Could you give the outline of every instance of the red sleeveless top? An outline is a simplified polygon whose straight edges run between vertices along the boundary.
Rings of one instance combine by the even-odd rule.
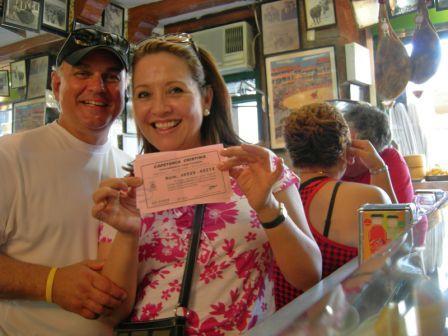
[[[300,193],[306,216],[312,233],[321,251],[323,264],[322,271],[322,277],[324,278],[349,261],[358,255],[358,250],[357,248],[341,244],[334,241],[316,230],[312,225],[309,219],[309,211],[310,205],[315,195],[324,185],[333,179],[323,176],[316,179],[311,179],[302,184],[300,189]],[[296,289],[288,283],[281,273],[278,267],[275,264],[274,271],[274,292],[277,310],[285,305],[301,294],[303,292]],[[327,225],[326,230],[328,235],[331,225],[332,205],[330,205],[327,215]],[[334,199],[337,191],[336,185],[331,198]]]

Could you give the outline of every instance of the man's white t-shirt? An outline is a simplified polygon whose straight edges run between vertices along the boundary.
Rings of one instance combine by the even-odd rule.
[[[104,178],[124,176],[123,167],[132,160],[128,155],[108,144],[98,146],[86,144],[73,136],[55,122],[29,131],[0,138],[0,252],[21,261],[42,265],[61,267],[89,259],[97,259],[98,221],[91,216],[92,194]],[[88,320],[76,314],[64,310],[55,304],[48,304],[42,301],[14,300],[0,300],[0,335],[106,335],[111,333],[111,329],[94,320]]]

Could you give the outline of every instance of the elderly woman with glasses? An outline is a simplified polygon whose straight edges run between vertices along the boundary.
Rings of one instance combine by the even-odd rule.
[[[298,289],[307,290],[320,279],[321,256],[307,224],[297,188],[299,180],[271,151],[255,145],[243,144],[232,128],[230,99],[225,83],[209,53],[193,43],[188,35],[152,38],[140,44],[134,53],[132,83],[133,106],[143,153],[151,153],[194,149],[203,146],[222,143],[225,148],[220,154],[227,158],[218,168],[230,173],[232,196],[228,202],[206,204],[199,250],[192,285],[187,317],[187,334],[221,335],[228,334],[242,334],[275,311],[271,271],[274,258],[287,279]],[[100,257],[107,260],[102,272],[128,291],[129,296],[125,304],[104,320],[115,325],[130,314],[133,321],[144,321],[172,317],[177,304],[188,247],[183,242],[190,234],[195,205],[170,209],[141,216],[135,206],[135,188],[143,183],[137,176],[105,181],[94,195],[93,215],[105,222],[100,235]],[[282,213],[282,204],[288,210]]]
[[[322,253],[323,263],[322,276],[325,277],[358,255],[358,215],[357,210],[366,203],[381,204],[392,203],[386,192],[377,186],[339,181],[349,165],[356,156],[360,160],[375,173],[382,174],[384,164],[372,145],[366,140],[351,140],[349,128],[340,111],[335,107],[327,103],[317,103],[303,106],[297,110],[292,111],[285,121],[284,132],[285,143],[293,164],[297,170],[301,179],[300,194],[310,228],[317,243]],[[280,273],[276,270],[275,275],[277,307],[282,306],[301,293],[288,284]],[[391,185],[386,170],[386,184]],[[379,185],[383,184],[380,178]]]
[[[388,116],[377,108],[367,104],[349,104],[344,110],[344,116],[350,128],[353,138],[360,139],[369,140],[375,148],[384,162],[389,172],[394,192],[398,202],[403,203],[412,202],[414,193],[409,169],[403,157],[396,149],[391,146],[391,133]],[[353,164],[348,167],[342,180],[370,184],[377,176],[371,174],[368,168],[359,160],[355,160]]]

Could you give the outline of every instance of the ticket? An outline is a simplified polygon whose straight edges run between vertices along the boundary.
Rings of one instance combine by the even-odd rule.
[[[221,171],[217,168],[217,164],[224,160],[218,153],[223,149],[223,144],[218,144],[181,151],[171,151],[138,155],[134,163],[134,171],[135,175],[142,178],[144,182],[137,190],[137,206],[142,214],[196,204],[228,202],[232,193],[228,171]]]

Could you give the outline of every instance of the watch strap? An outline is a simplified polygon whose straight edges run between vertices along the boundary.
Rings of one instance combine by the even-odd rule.
[[[280,206],[279,210],[280,212],[278,216],[274,219],[272,221],[266,222],[261,222],[262,227],[265,229],[271,229],[276,227],[285,221],[286,218],[284,214],[284,207],[283,203],[280,202],[279,204]]]

